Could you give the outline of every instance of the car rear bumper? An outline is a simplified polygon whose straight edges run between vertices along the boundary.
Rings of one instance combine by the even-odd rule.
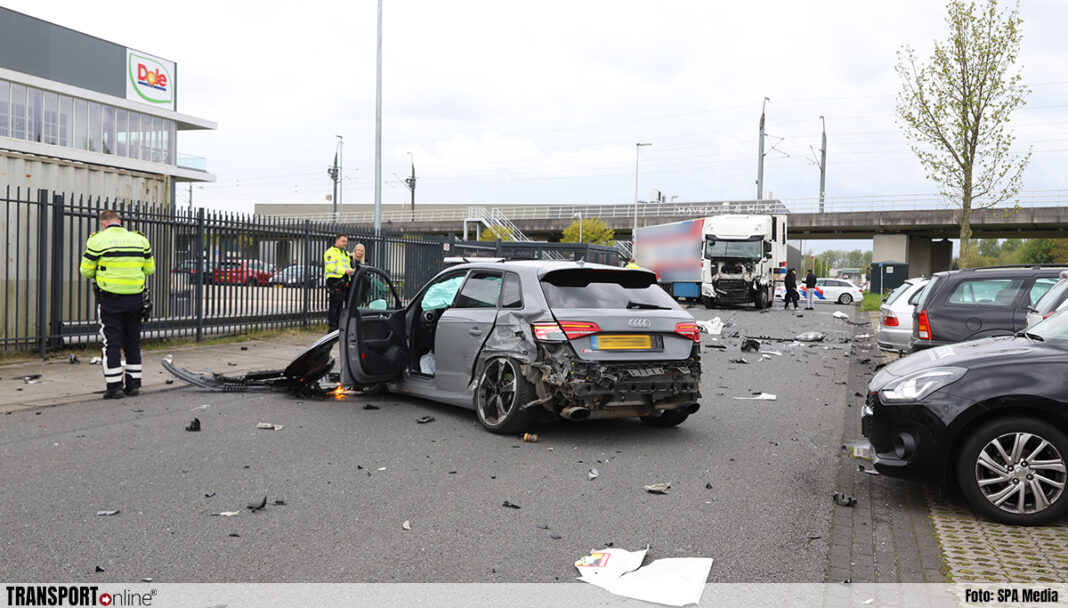
[[[907,352],[909,349],[909,344],[912,338],[912,332],[911,328],[891,328],[880,325],[876,332],[876,340],[880,349],[889,351],[902,352]]]

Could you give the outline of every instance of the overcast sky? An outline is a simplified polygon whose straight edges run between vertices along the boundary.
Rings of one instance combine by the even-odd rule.
[[[417,203],[626,203],[634,201],[636,141],[654,144],[641,150],[639,196],[645,200],[653,187],[682,202],[755,198],[759,115],[763,99],[768,96],[765,197],[812,201],[818,196],[819,173],[813,150],[820,147],[820,115],[826,118],[828,138],[827,197],[934,194],[894,121],[896,51],[907,44],[927,58],[935,39],[947,37],[944,3],[928,0],[722,3],[715,1],[632,2],[628,1],[384,0],[383,202],[407,202],[408,152],[414,156],[418,178]],[[179,152],[205,157],[218,182],[194,189],[196,205],[248,212],[256,202],[325,203],[337,134],[344,137],[344,203],[373,202],[374,185],[376,1],[286,3],[195,1],[173,3],[4,0],[9,8],[177,62],[178,111],[218,122],[218,131],[179,134]],[[1024,36],[1020,65],[1033,92],[1026,107],[1013,117],[1020,149],[1035,149],[1024,187],[1028,192],[1065,188],[1068,135],[1068,4],[1060,0],[1026,0],[1021,8]]]

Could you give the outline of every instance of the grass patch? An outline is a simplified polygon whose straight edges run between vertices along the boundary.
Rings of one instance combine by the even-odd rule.
[[[326,333],[327,325],[323,323],[302,328],[298,327],[275,329],[252,330],[241,334],[213,335],[205,338],[198,344],[204,346],[239,343],[261,340],[266,340],[312,334],[321,335]],[[89,358],[102,355],[100,343],[65,347],[61,350],[49,351],[46,356],[50,359],[67,359],[72,353],[87,363]],[[145,339],[142,343],[142,351],[157,351],[182,346],[198,345],[194,335],[169,338]],[[35,348],[17,351],[0,351],[0,365],[37,360],[37,352]]]
[[[883,301],[882,297],[879,293],[866,292],[861,303],[861,309],[866,312],[878,312]]]

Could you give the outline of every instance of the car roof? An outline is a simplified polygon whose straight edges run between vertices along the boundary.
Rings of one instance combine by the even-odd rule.
[[[1045,269],[1063,269],[1068,268],[1065,264],[1035,264],[1031,265],[1022,265],[979,267],[944,271],[933,274],[934,276],[947,277],[962,274],[980,273],[1001,274],[1024,274]]]
[[[521,274],[531,274],[540,278],[546,274],[560,270],[575,270],[579,269],[616,271],[623,272],[652,272],[644,269],[637,270],[601,264],[571,261],[523,260],[505,260],[480,262],[475,259],[468,258],[470,262],[451,266],[447,270],[460,270],[476,269],[485,270],[500,270],[505,269],[517,272]]]

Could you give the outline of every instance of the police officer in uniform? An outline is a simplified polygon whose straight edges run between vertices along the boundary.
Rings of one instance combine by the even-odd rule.
[[[116,211],[106,210],[99,215],[101,230],[90,235],[79,267],[83,276],[96,281],[96,292],[104,354],[103,369],[107,388],[103,399],[116,399],[139,394],[142,379],[141,338],[143,295],[146,277],[156,270],[149,241],[142,233],[124,229]],[[125,370],[121,359],[125,353]]]
[[[326,287],[329,296],[328,323],[329,331],[338,330],[341,311],[350,278],[354,271],[350,255],[347,251],[348,239],[343,235],[338,235],[335,239],[334,245],[324,252],[324,271]]]

